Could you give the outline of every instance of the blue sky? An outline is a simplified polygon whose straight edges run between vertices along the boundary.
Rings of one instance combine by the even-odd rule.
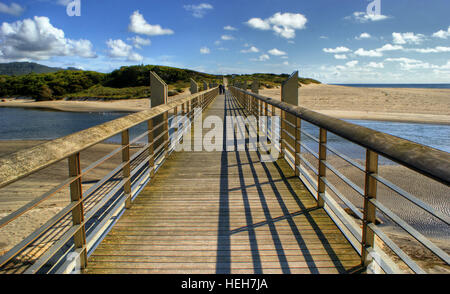
[[[367,7],[374,0],[319,0],[315,1],[235,0],[222,1],[194,0],[170,1],[132,0],[81,0],[81,16],[71,16],[66,13],[67,5],[72,0],[0,0],[0,62],[21,61],[32,61],[51,66],[72,66],[104,72],[109,72],[123,65],[142,64],[155,64],[173,66],[217,74],[262,72],[289,73],[298,69],[301,76],[315,78],[327,83],[450,83],[450,0],[378,0],[381,4],[381,11],[368,11]]]

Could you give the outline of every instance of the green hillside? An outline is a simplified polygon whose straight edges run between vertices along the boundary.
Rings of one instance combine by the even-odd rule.
[[[0,75],[10,75],[10,76],[14,75],[18,76],[19,75],[23,75],[31,73],[50,73],[59,71],[64,69],[60,68],[50,67],[35,63],[29,62],[13,62],[11,63],[0,63]],[[78,70],[73,68],[69,68],[66,70]]]
[[[223,76],[203,73],[187,69],[181,69],[172,67],[151,65],[139,66],[125,66],[106,74],[92,71],[79,71],[64,70],[48,73],[30,73],[16,76],[0,75],[0,97],[14,97],[21,96],[32,97],[38,100],[53,100],[57,99],[90,97],[110,99],[124,99],[149,97],[150,71],[154,71],[168,84],[170,97],[187,89],[190,84],[190,78],[197,80],[201,89],[204,81],[208,83],[221,83]],[[243,80],[250,81],[258,78],[262,86],[270,88],[279,85],[289,75],[259,74],[237,75],[234,80]],[[314,80],[302,78],[298,81],[320,83]],[[227,76],[231,80],[231,75]]]

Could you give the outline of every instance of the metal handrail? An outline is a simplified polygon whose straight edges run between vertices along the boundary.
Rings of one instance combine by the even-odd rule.
[[[415,273],[426,272],[414,262],[379,229],[375,225],[376,210],[380,211],[448,265],[450,261],[449,255],[410,226],[376,200],[377,190],[375,185],[379,182],[420,208],[448,225],[450,217],[433,208],[419,199],[378,175],[378,154],[448,186],[450,182],[450,154],[439,150],[327,116],[302,107],[295,106],[234,87],[229,87],[232,93],[246,110],[253,115],[258,116],[264,115],[262,109],[268,109],[268,105],[272,105],[272,109],[280,108],[282,118],[280,147],[276,147],[302,180],[307,180],[306,185],[316,199],[319,207],[324,207],[328,213],[326,203],[331,210],[329,214],[334,219],[333,214],[337,217],[337,221],[344,226],[338,225],[354,247],[361,250],[362,263],[367,265],[367,256],[377,253],[383,257],[379,264],[386,273],[399,272],[398,267],[381,251],[375,248],[375,234]],[[366,168],[327,145],[327,131],[366,148]],[[362,189],[341,173],[326,160],[326,150],[331,152],[365,173],[365,187]],[[347,185],[357,192],[364,200],[364,209],[363,214],[334,186],[328,181],[325,173],[326,169],[330,170]],[[345,219],[342,208],[330,196],[324,187],[328,188],[364,222],[360,234],[359,227],[356,222]],[[315,137],[301,129],[301,120],[304,120],[320,128],[320,138]],[[319,153],[315,153],[303,143],[299,134],[304,135],[319,145]],[[300,152],[300,147],[304,148],[318,160],[319,169],[315,168]],[[285,119],[286,112],[297,117],[297,126]],[[302,161],[316,176],[317,181],[300,165]],[[358,245],[343,231],[348,230],[357,241]],[[287,126],[294,129],[295,136],[288,131]],[[271,116],[275,116],[275,111],[271,111]],[[270,135],[267,129],[265,136]],[[293,140],[291,144],[288,139]]]

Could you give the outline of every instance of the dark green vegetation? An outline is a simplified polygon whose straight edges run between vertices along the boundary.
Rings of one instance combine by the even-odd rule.
[[[248,88],[249,90],[251,87],[251,82],[256,79],[256,80],[260,81],[260,88],[262,87],[269,88],[273,88],[278,86],[290,76],[287,74],[280,74],[280,75],[264,73],[254,73],[256,74],[234,75],[234,82],[237,83],[247,82]],[[299,87],[302,84],[312,84],[310,83],[320,84],[320,82],[316,80],[309,78],[305,78],[299,77]],[[229,79],[232,77],[228,75]]]
[[[0,97],[15,97],[19,96],[32,97],[38,100],[50,100],[67,98],[71,99],[86,98],[124,99],[149,97],[150,71],[157,73],[169,86],[169,97],[182,92],[190,86],[190,77],[198,82],[202,91],[203,83],[220,83],[223,76],[208,74],[195,71],[164,66],[142,65],[140,66],[126,66],[107,74],[90,71],[82,71],[64,70],[48,73],[30,73],[16,76],[0,75]],[[235,76],[235,81],[252,81],[256,79],[260,80],[261,86],[272,87],[279,85],[289,75],[261,74]],[[311,79],[298,79],[303,83],[318,82]],[[231,80],[231,75],[227,75],[228,79]]]
[[[64,69],[62,68],[50,67],[35,63],[29,62],[14,62],[10,63],[0,63],[0,75],[22,75],[32,73],[50,73],[59,71]],[[79,69],[73,68],[67,68],[67,70],[77,70]]]

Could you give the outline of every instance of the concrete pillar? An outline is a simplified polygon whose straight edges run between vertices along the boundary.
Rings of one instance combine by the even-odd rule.
[[[202,90],[208,90],[208,84],[205,82],[203,82],[203,85],[204,89]]]
[[[251,87],[251,91],[256,94],[259,94],[259,81],[255,80],[252,83]]]
[[[150,104],[151,108],[164,104],[167,104],[168,100],[168,87],[166,83],[154,72],[150,72],[150,100],[151,100]],[[162,122],[164,118],[164,114],[158,116],[153,119],[153,126],[156,126]],[[164,143],[164,136],[163,136],[154,142],[154,150],[158,148],[162,144]],[[153,138],[155,138],[161,134],[164,130],[164,127],[160,127],[153,132]]]
[[[191,77],[190,82],[190,90],[191,94],[194,94],[198,92],[198,85]]]

